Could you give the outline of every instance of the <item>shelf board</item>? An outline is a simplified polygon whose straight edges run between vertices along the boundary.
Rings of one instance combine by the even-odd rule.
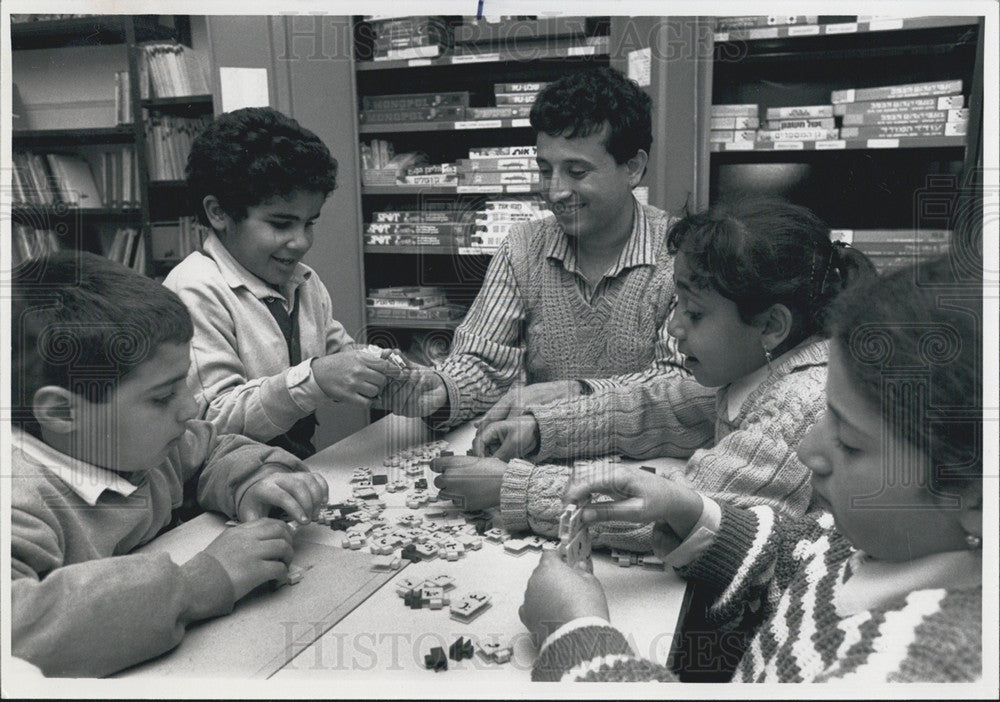
[[[89,143],[129,143],[135,140],[133,125],[129,124],[113,127],[69,129],[29,130],[12,131],[12,143],[16,146],[44,146],[75,145]]]
[[[20,203],[13,203],[11,212],[15,218],[27,218],[35,216],[54,217],[63,220],[76,217],[101,218],[135,218],[141,216],[141,209],[137,207],[125,208],[82,208],[60,205]]]
[[[121,44],[125,42],[125,16],[103,15],[75,18],[11,23],[11,50],[54,48],[69,46],[96,46],[112,44]],[[176,31],[172,28],[158,24],[156,15],[144,16],[134,16],[134,23],[137,41],[172,39],[176,38]]]
[[[368,316],[367,323],[369,327],[396,328],[438,330],[455,330],[461,323],[463,319],[445,320],[399,319],[388,319],[376,318]]]
[[[187,181],[183,180],[150,180],[148,183],[149,187],[153,188],[170,189],[185,189],[187,186]]]
[[[510,129],[530,129],[530,121],[528,117],[486,120],[464,120],[388,123],[359,124],[359,133],[365,134],[398,133],[398,132],[455,131]]]
[[[142,107],[149,109],[156,109],[166,111],[177,111],[188,112],[193,111],[208,112],[213,109],[214,102],[212,94],[200,94],[196,95],[165,97],[149,98],[141,100]]]
[[[464,247],[437,245],[415,246],[379,245],[363,245],[363,251],[367,254],[383,254],[424,255],[428,254],[474,256],[490,256],[494,255],[494,250],[476,250],[472,247]]]
[[[361,191],[362,196],[374,196],[452,194],[490,195],[495,194],[528,195],[542,192],[540,186],[528,187],[518,184],[510,184],[506,185],[488,185],[466,186],[444,185],[406,185],[384,186],[364,186]]]
[[[539,59],[563,59],[586,58],[598,56],[607,56],[611,53],[607,41],[596,45],[587,45],[568,47],[529,47],[518,50],[516,45],[511,48],[501,48],[496,51],[461,54],[430,58],[420,58],[379,61],[359,61],[356,68],[360,72],[399,69],[401,68],[450,66],[472,64],[490,64],[512,62],[520,62]]]
[[[751,28],[714,33],[714,42],[767,40],[813,36],[838,36],[873,32],[936,28],[974,25],[978,23],[978,17],[926,16],[928,17],[887,18],[865,22],[808,25],[793,25]]]
[[[920,137],[906,137],[871,139],[846,139],[822,141],[787,141],[775,142],[767,141],[710,143],[710,152],[715,153],[737,154],[751,152],[823,151],[868,150],[878,150],[904,148],[965,148],[967,136],[922,136]]]

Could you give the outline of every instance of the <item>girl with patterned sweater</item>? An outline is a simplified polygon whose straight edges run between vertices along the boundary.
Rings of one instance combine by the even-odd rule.
[[[674,270],[678,304],[667,328],[686,357],[686,366],[702,386],[717,388],[714,445],[693,452],[684,470],[685,481],[715,498],[741,506],[767,505],[789,515],[804,515],[810,508],[809,472],[795,455],[795,448],[823,410],[828,343],[820,335],[826,311],[837,293],[874,271],[869,261],[856,250],[830,243],[828,228],[809,210],[788,203],[757,199],[720,205],[678,221],[668,232],[668,250],[675,255]],[[577,429],[566,428],[560,442],[562,456],[618,452],[641,458],[668,454],[675,427],[699,420],[666,383],[654,380],[575,400],[588,401],[588,412],[572,411]],[[547,535],[557,534],[562,495],[573,469],[557,465],[535,465],[527,461],[453,457],[436,460],[434,468],[442,472],[434,484],[473,509],[500,505],[503,526],[510,531],[530,530]],[[649,551],[651,526],[612,524],[593,529],[596,545]],[[559,404],[545,409],[547,425],[558,426]]]
[[[582,503],[594,491],[614,496],[612,501],[587,506],[582,517],[587,524],[612,519],[655,523],[654,540],[662,553],[664,534],[687,537],[672,553],[683,576],[721,592],[709,614],[721,622],[761,614],[761,622],[733,677],[736,682],[820,682],[975,681],[981,677],[982,528],[981,377],[981,281],[958,282],[952,272],[952,261],[943,259],[911,269],[903,269],[845,294],[835,305],[827,391],[828,410],[799,446],[799,457],[811,469],[814,498],[830,512],[818,521],[786,516],[765,505],[746,509],[716,501],[675,482],[620,468],[577,476],[565,495],[568,502]],[[671,670],[634,656],[622,634],[610,625],[603,590],[594,576],[547,553],[529,581],[520,617],[531,630],[545,639],[532,675],[537,680],[673,680]]]

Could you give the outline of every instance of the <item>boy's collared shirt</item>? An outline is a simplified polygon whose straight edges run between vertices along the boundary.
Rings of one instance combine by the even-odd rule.
[[[202,416],[216,425],[221,433],[240,433],[265,443],[289,430],[293,425],[328,399],[312,373],[311,362],[317,357],[341,351],[354,341],[332,314],[329,294],[313,270],[299,262],[287,284],[277,291],[239,265],[215,234],[210,234],[200,252],[192,253],[172,270],[163,283],[179,295],[191,311],[195,327],[189,383],[202,409]],[[291,367],[284,336],[265,301],[268,297],[280,301],[288,312],[296,304],[302,362]]]
[[[13,449],[21,452],[30,461],[44,468],[55,475],[91,507],[96,505],[101,495],[106,491],[115,492],[125,497],[130,496],[139,488],[113,472],[64,454],[49,446],[32,435],[16,429],[12,429]]]
[[[218,264],[220,271],[228,284],[233,288],[244,287],[262,302],[275,298],[280,299],[287,312],[292,315],[298,290],[313,274],[312,270],[300,262],[297,262],[289,281],[279,289],[272,287],[254,275],[239,263],[230,253],[214,233],[206,238],[202,249]],[[286,386],[293,401],[304,412],[310,413],[316,410],[320,399],[326,395],[317,383],[311,365],[315,355],[302,360],[296,365],[291,367],[285,377]]]

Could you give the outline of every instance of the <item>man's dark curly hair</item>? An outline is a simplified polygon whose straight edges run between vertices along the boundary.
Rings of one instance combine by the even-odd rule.
[[[195,139],[188,160],[186,170],[189,196],[201,222],[209,226],[202,202],[207,195],[215,196],[226,213],[237,221],[244,219],[249,208],[277,197],[287,197],[298,191],[322,192],[326,197],[335,187],[337,163],[324,143],[312,132],[300,126],[298,122],[271,108],[245,108],[221,115]]]
[[[538,132],[569,138],[583,138],[600,131],[606,121],[611,126],[605,147],[619,165],[629,161],[640,149],[648,153],[652,142],[651,115],[651,99],[635,83],[613,68],[601,68],[577,71],[567,75],[548,85],[539,95],[530,113],[531,126]]]

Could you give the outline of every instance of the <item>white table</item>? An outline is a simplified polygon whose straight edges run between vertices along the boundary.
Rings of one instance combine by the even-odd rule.
[[[241,600],[233,614],[192,627],[179,647],[161,658],[123,672],[118,677],[143,677],[153,675],[218,675],[286,681],[319,680],[424,682],[435,673],[424,668],[424,656],[436,645],[446,650],[460,636],[477,641],[502,637],[514,646],[512,662],[501,665],[483,662],[478,656],[458,663],[449,660],[448,682],[474,681],[478,689],[494,680],[501,685],[528,678],[536,650],[517,614],[526,584],[540,554],[532,550],[517,558],[490,541],[456,561],[434,560],[405,565],[400,571],[380,572],[370,570],[371,553],[341,549],[342,533],[316,524],[298,529],[295,538],[296,552],[293,564],[309,568],[299,584]],[[685,593],[685,584],[670,570],[650,570],[639,567],[621,568],[607,555],[595,554],[594,571],[606,589],[612,621],[627,634],[639,654],[663,662],[669,653]],[[350,495],[349,478],[356,467],[382,468],[383,459],[399,450],[434,438],[421,420],[388,416],[312,457],[306,464],[329,480],[331,503]],[[469,624],[451,619],[447,607],[437,610],[407,608],[393,586],[394,579],[432,577],[443,573],[454,578],[457,587],[448,594],[453,598],[473,589],[491,594],[491,607]],[[202,515],[148,544],[143,551],[165,551],[180,564],[209,543],[225,526],[220,515]],[[459,456],[471,446],[474,429],[468,424],[444,436]],[[387,518],[409,513],[402,493],[385,493]],[[677,467],[679,460],[659,459],[642,463],[660,468]],[[432,503],[424,511],[441,507]]]

